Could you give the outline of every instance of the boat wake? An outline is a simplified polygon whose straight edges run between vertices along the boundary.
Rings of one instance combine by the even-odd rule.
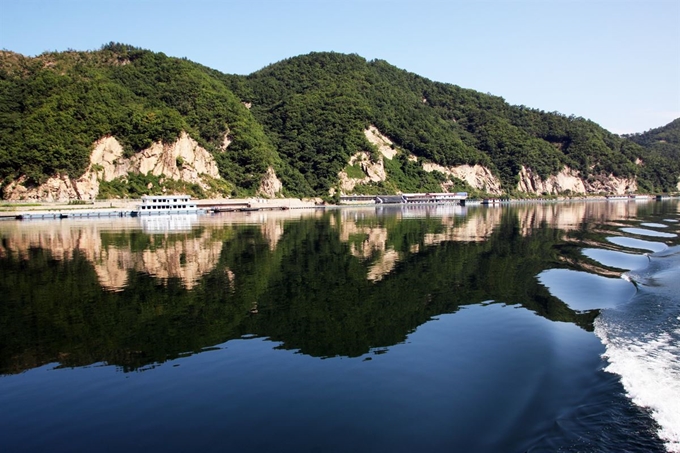
[[[658,424],[658,433],[668,452],[680,452],[680,247],[673,247],[650,255],[649,266],[642,270],[626,273],[625,278],[635,283],[638,290],[629,303],[612,309],[604,310],[595,322],[595,331],[607,349],[603,355],[608,363],[605,370],[619,376],[629,398],[637,405],[646,409]]]

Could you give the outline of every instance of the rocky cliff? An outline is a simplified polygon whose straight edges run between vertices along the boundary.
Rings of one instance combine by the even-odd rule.
[[[531,195],[553,195],[624,194],[637,191],[637,182],[635,178],[616,177],[610,174],[591,175],[585,178],[577,171],[566,166],[557,174],[544,179],[530,168],[522,166],[517,176],[518,182],[515,190]],[[359,166],[364,177],[350,177],[346,169],[338,174],[340,192],[345,194],[352,193],[357,185],[384,181],[390,178],[384,164],[384,159],[392,160],[399,154],[406,154],[409,160],[417,161],[414,156],[401,148],[372,125],[364,131],[365,136],[378,152],[377,156],[364,152],[357,153],[350,158],[348,166]],[[487,167],[480,165],[443,166],[435,163],[424,161],[421,167],[427,172],[438,172],[449,178],[441,183],[441,191],[446,192],[455,192],[456,182],[463,182],[472,188],[493,195],[501,195],[505,193],[500,179]]]
[[[451,178],[452,177],[465,182],[471,187],[475,189],[484,191],[491,194],[499,195],[503,193],[500,180],[486,167],[479,165],[465,165],[450,167],[446,167],[431,163],[423,163],[423,169],[429,172],[438,171]],[[449,180],[441,184],[444,190],[453,185],[453,181]]]
[[[193,139],[183,132],[177,140],[170,144],[156,143],[129,158],[125,158],[123,148],[115,137],[105,137],[94,143],[90,158],[90,162],[84,174],[75,179],[55,174],[39,187],[26,184],[27,178],[23,176],[6,186],[3,192],[3,197],[8,200],[61,201],[78,200],[93,201],[99,193],[100,182],[124,178],[130,173],[150,174],[198,185],[205,189],[209,189],[208,180],[221,178],[213,156]]]
[[[121,178],[125,178],[131,173],[149,174],[200,186],[204,190],[210,190],[209,180],[221,179],[214,157],[187,134],[183,132],[177,140],[170,144],[156,143],[129,158],[125,156],[123,148],[116,138],[111,136],[104,137],[94,143],[89,164],[84,174],[75,179],[64,175],[55,175],[39,186],[27,184],[28,178],[24,175],[4,187],[3,198],[12,201],[62,201],[76,200],[91,201],[96,200],[102,180],[108,182]],[[566,166],[557,174],[544,179],[530,168],[522,166],[518,175],[517,191],[533,195],[624,194],[637,191],[637,182],[635,178],[616,177],[610,174],[592,175],[585,178],[577,171]],[[360,178],[350,177],[345,169],[338,174],[339,189],[343,193],[352,193],[357,185],[385,181],[389,176],[384,164],[384,159],[394,159],[397,154],[405,152],[412,161],[416,158],[397,146],[373,125],[363,131],[367,139],[379,153],[375,156],[366,151],[355,153],[348,162],[348,166],[359,166],[364,176]],[[423,162],[422,169],[428,172],[437,171],[449,178],[441,184],[442,191],[454,191],[455,181],[463,182],[472,188],[494,195],[500,195],[504,193],[500,180],[490,169],[480,165],[464,165],[447,167],[429,162]],[[256,194],[273,199],[281,194],[283,185],[270,165],[262,180]],[[223,152],[230,145],[229,138],[225,135]]]
[[[566,166],[556,175],[552,175],[544,180],[537,174],[530,169],[522,166],[519,174],[518,191],[533,194],[557,195],[564,194],[593,194],[604,193],[621,195],[638,190],[635,178],[621,178],[605,174],[582,178],[578,171],[573,170]]]

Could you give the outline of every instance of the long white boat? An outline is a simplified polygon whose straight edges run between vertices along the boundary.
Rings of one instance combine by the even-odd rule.
[[[190,196],[186,195],[163,195],[159,196],[143,196],[141,204],[137,206],[136,210],[132,211],[132,216],[162,215],[185,214],[204,214],[205,210],[197,207],[196,203],[192,201]]]

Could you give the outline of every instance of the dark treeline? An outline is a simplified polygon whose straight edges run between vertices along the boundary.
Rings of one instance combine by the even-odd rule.
[[[236,193],[254,193],[267,167],[273,167],[284,184],[285,194],[301,196],[324,195],[337,184],[337,174],[346,167],[350,156],[359,151],[376,152],[362,132],[372,123],[404,152],[388,163],[388,180],[360,190],[394,192],[437,189],[441,176],[425,173],[420,164],[407,160],[407,154],[442,165],[483,164],[501,179],[505,192],[513,192],[521,166],[529,167],[544,178],[568,165],[588,178],[604,174],[625,177],[637,176],[640,191],[674,191],[680,171],[677,156],[677,132],[656,130],[667,138],[648,139],[645,134],[624,139],[585,119],[510,105],[502,98],[443,83],[434,82],[380,60],[368,61],[357,55],[314,53],[278,62],[248,76],[227,75],[192,62],[117,43],[109,43],[96,52],[47,53],[31,59],[8,51],[0,52],[0,185],[24,175],[36,184],[57,173],[78,177],[86,168],[93,141],[110,134],[118,138],[129,156],[157,141],[171,142],[184,130],[215,156],[221,175]],[[232,142],[225,153],[220,149],[226,133]]]

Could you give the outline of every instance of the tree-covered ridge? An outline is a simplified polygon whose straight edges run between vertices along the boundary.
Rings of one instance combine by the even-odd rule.
[[[368,61],[356,55],[347,55],[330,52],[299,56],[269,66],[247,77],[247,81],[232,77],[229,81],[233,90],[253,103],[253,113],[265,126],[279,147],[303,162],[317,162],[314,175],[323,182],[333,179],[352,149],[363,142],[357,129],[373,124],[403,149],[423,159],[447,166],[479,163],[492,169],[501,179],[506,191],[514,190],[521,166],[531,168],[544,178],[559,171],[566,165],[578,171],[586,178],[601,174],[611,174],[618,177],[638,177],[644,190],[671,190],[677,182],[677,171],[663,159],[659,160],[643,147],[609,132],[589,120],[507,104],[502,98],[444,83],[434,82],[380,60]],[[640,157],[647,162],[647,168],[641,168],[635,163]],[[324,156],[337,156],[337,160]]]
[[[254,193],[268,167],[273,167],[283,183],[285,194],[300,196],[324,196],[338,187],[338,175],[357,152],[368,151],[376,161],[381,157],[363,133],[371,124],[393,141],[399,152],[394,160],[385,162],[388,180],[355,188],[362,192],[437,191],[443,175],[424,172],[422,162],[427,161],[446,166],[481,163],[499,177],[506,193],[516,190],[520,168],[529,168],[544,179],[566,166],[579,171],[584,179],[605,175],[636,177],[641,191],[675,191],[679,169],[671,138],[652,140],[622,138],[585,119],[510,105],[503,98],[427,79],[378,60],[368,61],[357,55],[323,52],[294,57],[271,65],[248,76],[227,75],[192,62],[122,44],[109,43],[97,51],[46,53],[32,59],[10,52],[0,52],[0,186],[25,174],[33,184],[59,173],[78,178],[84,171],[94,142],[104,136],[113,135],[124,145],[128,157],[155,142],[173,142],[183,130],[214,155],[221,175],[237,193]],[[225,152],[223,146],[226,135],[231,143]]]
[[[7,52],[0,54],[0,178],[14,178],[23,173],[38,184],[54,174],[67,174],[73,178],[82,174],[87,164],[92,145],[97,139],[109,135],[116,136],[130,155],[158,141],[167,143],[175,140],[185,130],[204,147],[213,152],[223,176],[235,185],[248,189],[257,185],[269,165],[280,168],[282,164],[260,125],[236,96],[206,68],[191,62],[136,48],[112,43],[95,52],[47,53],[35,58],[27,58]],[[219,152],[227,132],[231,141],[228,152]]]
[[[658,128],[652,129],[643,133],[633,134],[625,136],[630,140],[643,146],[651,149],[666,157],[676,160],[680,160],[680,118],[679,118],[666,125]]]

